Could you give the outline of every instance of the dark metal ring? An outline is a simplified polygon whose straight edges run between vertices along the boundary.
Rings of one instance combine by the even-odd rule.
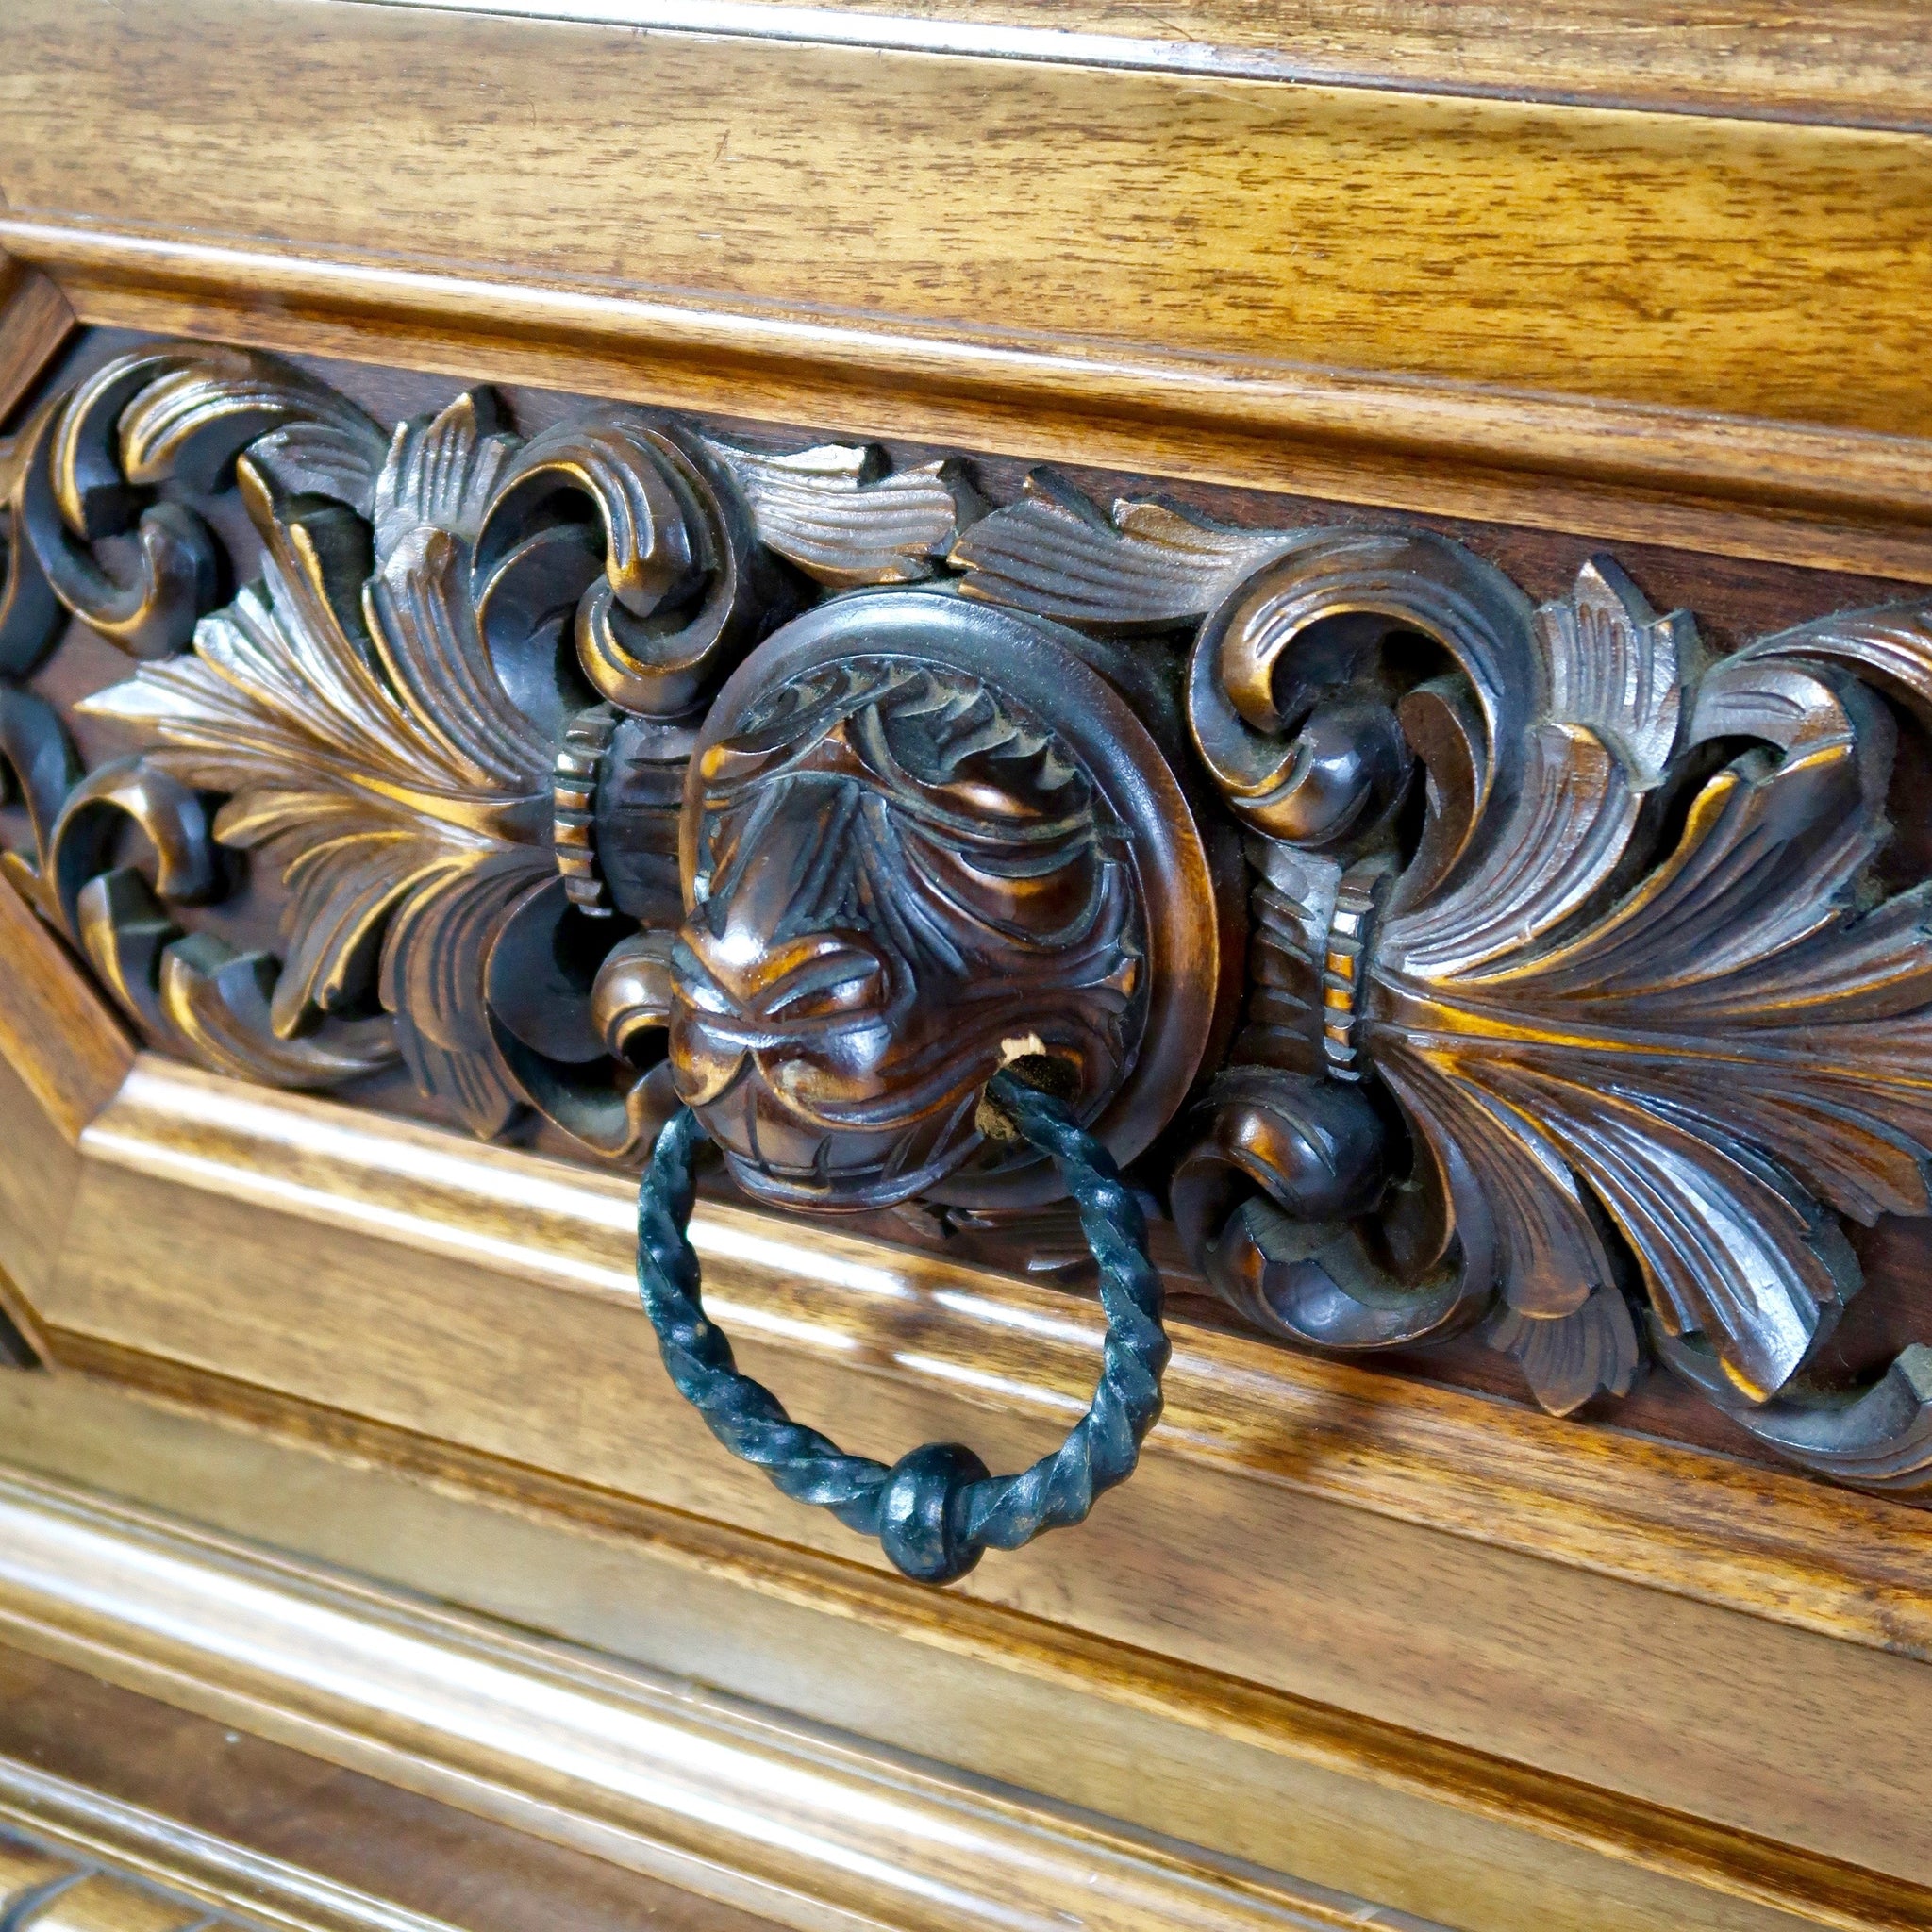
[[[959,1443],[925,1443],[891,1465],[847,1454],[822,1434],[792,1422],[773,1392],[736,1367],[728,1339],[704,1314],[699,1260],[685,1233],[695,1198],[694,1160],[706,1130],[687,1107],[661,1130],[640,1191],[638,1274],[641,1293],[672,1380],[731,1453],[759,1466],[789,1497],[827,1507],[849,1527],[876,1539],[895,1567],[916,1580],[945,1584],[970,1572],[987,1548],[1016,1549],[1043,1530],[1081,1523],[1100,1494],[1133,1473],[1142,1439],[1161,1412],[1161,1378],[1171,1351],[1161,1324],[1162,1284],[1148,1256],[1144,1215],[1107,1151],[1077,1124],[1062,1103],[1004,1070],[988,1084],[988,1098],[1030,1145],[1052,1156],[1074,1203],[1100,1273],[1100,1293],[1108,1323],[1102,1370],[1091,1407],[1056,1451],[1019,1474],[993,1477],[974,1452]]]

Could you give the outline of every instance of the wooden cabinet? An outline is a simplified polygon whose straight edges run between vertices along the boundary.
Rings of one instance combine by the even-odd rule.
[[[1382,7],[683,4],[683,0],[166,0],[91,9],[14,0],[0,22],[0,1924],[8,1932],[189,1927],[1008,1927],[1893,1928],[1932,1924],[1932,536],[1927,31],[1914,8]]]

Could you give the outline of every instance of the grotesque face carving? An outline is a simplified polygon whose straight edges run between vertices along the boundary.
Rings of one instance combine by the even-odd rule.
[[[1093,1113],[1126,1074],[1145,1015],[1144,916],[1125,832],[1091,777],[1053,732],[976,675],[905,657],[839,658],[760,691],[729,734],[700,753],[686,809],[697,818],[687,920],[673,949],[671,1054],[675,1080],[753,1192],[795,1206],[874,1208],[928,1191],[982,1151],[974,1122],[980,1087],[1001,1062],[1003,1043],[1030,1036],[1080,1069],[1083,1112]]]

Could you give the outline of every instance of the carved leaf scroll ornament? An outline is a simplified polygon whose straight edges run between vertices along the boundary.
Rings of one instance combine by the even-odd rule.
[[[33,853],[7,856],[13,879],[68,934],[153,1041],[232,1074],[291,1086],[331,1086],[402,1058],[419,1087],[480,1133],[496,1133],[528,1102],[603,1152],[635,1152],[671,1103],[662,1078],[624,1059],[624,965],[596,976],[637,923],[675,924],[677,893],[651,870],[675,865],[675,820],[694,709],[744,649],[800,603],[808,576],[841,584],[917,577],[952,538],[960,506],[934,470],[881,486],[868,452],[824,449],[801,465],[607,410],[523,440],[484,391],[385,435],[348,400],[272,358],[188,344],[121,356],[46,406],[0,458],[8,508],[0,660],[17,677],[37,665],[74,618],[147,663],[75,709],[134,731],[146,749],[84,774],[55,709],[16,683],[0,688],[0,750],[29,809]],[[175,916],[225,891],[224,850],[248,854],[284,887],[283,955],[242,952]],[[176,495],[234,488],[259,540],[258,576],[217,608],[229,562],[206,521]],[[599,776],[622,724],[632,782],[614,786],[608,867],[597,854]],[[152,850],[147,870],[118,861],[131,823]],[[885,530],[849,510],[859,485],[890,513]]]
[[[1840,1223],[1932,1210],[1932,884],[1890,891],[1877,880],[1899,708],[1932,728],[1932,619],[1914,606],[1847,614],[1778,635],[1712,662],[1686,613],[1659,616],[1607,558],[1586,564],[1569,594],[1536,608],[1499,573],[1448,541],[1416,533],[1227,531],[1167,505],[1122,503],[1105,519],[1058,485],[979,524],[955,551],[973,592],[1112,632],[1198,618],[1187,693],[1196,750],[1252,835],[1249,1025],[1201,1103],[1172,1182],[1174,1217],[1215,1285],[1251,1321],[1306,1342],[1348,1349],[1416,1345],[1478,1322],[1557,1413],[1628,1389],[1650,1350],[1770,1445],[1816,1470],[1877,1488],[1932,1482],[1932,1350],[1915,1344],[1867,1388],[1829,1387],[1813,1368],[1860,1274]]]
[[[1898,885],[1888,809],[1899,729],[1932,729],[1932,610],[1909,606],[1834,616],[1717,657],[1602,558],[1541,607],[1467,548],[1420,530],[1232,528],[1164,501],[1097,507],[1050,475],[989,513],[953,462],[893,470],[873,450],[764,451],[609,408],[522,437],[485,391],[390,432],[300,370],[233,349],[165,344],[117,357],[42,407],[0,452],[0,755],[29,827],[6,869],[157,1044],[246,1078],[328,1087],[392,1065],[483,1134],[532,1106],[598,1153],[636,1159],[679,1094],[706,1106],[744,1185],[795,1205],[884,1205],[917,1188],[967,1218],[1045,1204],[1027,1177],[975,1176],[970,1104],[1024,997],[1093,1080],[1081,1101],[1124,1159],[1158,1144],[1178,1229],[1214,1286],[1253,1324],[1321,1348],[1412,1348],[1477,1325],[1555,1412],[1625,1391],[1653,1356],[1797,1463],[1876,1489],[1932,1484],[1932,1349],[1914,1345],[1865,1386],[1833,1384],[1819,1364],[1860,1273],[1844,1224],[1932,1212],[1932,882]],[[25,682],[79,624],[138,661],[77,711],[142,747],[87,770],[57,708]],[[281,951],[237,950],[209,921],[248,868],[280,894]],[[1233,826],[1244,841],[1247,932],[1218,909]],[[232,490],[255,539],[228,556],[210,502]],[[1226,1054],[1225,963],[1245,954],[1245,1011]]]

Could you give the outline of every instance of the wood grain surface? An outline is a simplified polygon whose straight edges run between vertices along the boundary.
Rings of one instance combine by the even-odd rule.
[[[1734,1460],[1563,1422],[1447,1390],[1410,1385],[1213,1330],[1184,1325],[1156,1441],[1180,1457],[1462,1535],[1730,1605],[1865,1643],[1932,1657],[1932,1613],[1923,1585],[1932,1523],[1924,1512]],[[300,1225],[303,1255],[388,1253],[363,1291],[406,1302],[416,1257],[580,1297],[585,1321],[634,1311],[631,1182],[323,1102],[272,1094],[149,1058],[87,1133],[89,1214],[76,1222],[41,1310],[49,1323],[246,1380],[258,1374],[254,1347],[291,1365],[304,1352],[219,1321],[199,1352],[158,1311],[173,1293],[157,1263],[202,1222],[244,1227],[252,1210]],[[1103,1326],[1096,1307],[996,1274],[828,1230],[801,1244],[790,1223],[708,1202],[692,1225],[714,1312],[751,1341],[837,1371],[846,1366],[925,1391],[950,1391],[1042,1432],[1085,1404]],[[461,1374],[452,1359],[438,1370],[434,1402],[453,1405],[451,1435],[475,1446],[483,1410],[464,1416]],[[144,1255],[131,1257],[112,1236],[137,1201],[156,1216]],[[386,1335],[420,1329],[426,1317],[400,1306],[377,1324]],[[267,1229],[247,1236],[273,1278],[285,1273]],[[131,1270],[151,1286],[121,1298],[102,1291]],[[772,1522],[794,1524],[789,1507],[771,1499]]]
[[[0,1627],[17,1646],[464,1810],[806,1932],[950,1932],[1070,1920],[1102,1932],[1260,1932],[1296,1920],[1310,1926],[1360,1924],[1371,1907],[1271,1874],[1217,1869],[1212,1861],[1028,1801],[658,1674],[600,1659],[491,1624],[17,1479],[0,1486]],[[1832,1874],[1846,1901],[1907,1895],[1839,1868]]]
[[[696,0],[386,0],[386,4],[639,25],[707,23],[716,31],[1081,62],[1559,101],[1577,101],[1924,129],[1932,119],[1925,81],[1932,60],[1924,10],[1905,0],[1805,7],[1677,6],[1662,22],[1654,9],[1621,0],[1532,0],[1505,5],[1395,0],[1198,0],[1179,8],[1146,0],[1069,5],[1066,0],[846,0],[835,9],[797,0],[727,7]]]
[[[4,1302],[23,1333],[39,1333],[30,1305],[46,1281],[61,1244],[80,1169],[78,1156],[56,1125],[49,1121],[35,1093],[7,1061],[0,1061],[0,1134],[4,1134],[7,1158],[0,1160],[0,1267],[12,1286]]]
[[[1924,1515],[1700,1457],[1183,1330],[1164,1423],[1138,1476],[1081,1531],[981,1567],[966,1587],[976,1600],[1750,1832],[1921,1881],[1926,1837],[1908,1767],[1923,1727],[1924,1665],[1863,1644],[1923,1648]],[[343,1421],[361,1419],[493,1462],[499,1488],[532,1470],[862,1563],[865,1546],[791,1506],[714,1447],[663,1382],[647,1328],[630,1302],[628,1188],[512,1153],[364,1121],[317,1102],[295,1106],[160,1069],[142,1073],[88,1135],[89,1172],[58,1280],[38,1303],[69,1360],[126,1376],[151,1362],[194,1401],[218,1402],[223,1377]],[[756,1216],[711,1213],[699,1229],[720,1317],[739,1337],[745,1364],[859,1452],[894,1457],[919,1439],[971,1439],[996,1467],[1038,1454],[1087,1394],[1096,1324],[1058,1296],[920,1265],[891,1269],[871,1245],[823,1238],[808,1249]]]
[[[1767,553],[1924,573],[1926,391],[1913,327],[1928,271],[1922,135],[820,47],[309,1],[168,0],[81,25],[48,0],[9,10],[0,240],[52,271],[83,315],[555,381],[636,396],[914,434],[1072,455],[1442,509],[1641,531],[1711,530],[1714,502],[1766,505],[1735,538]]]
[[[1921,1775],[1932,1702],[1932,1530],[1924,1515],[1731,1460],[1180,1327],[1168,1411],[1140,1478],[1083,1532],[983,1567],[958,1596],[921,1595],[725,1459],[667,1390],[631,1287],[629,1183],[137,1060],[36,920],[0,891],[0,1266],[58,1373],[0,1376],[7,1451],[639,1660],[651,1677],[17,1481],[0,1549],[17,1727],[74,1668],[367,1775],[791,1926],[1007,1924],[1021,1907],[1111,1928],[1361,1923],[1364,1897],[1496,1930],[1932,1926],[1932,1804]],[[1516,9],[1206,4],[1184,16],[910,0],[871,29],[695,34],[622,4],[488,9],[298,0],[155,0],[136,10],[16,0],[0,23],[0,242],[12,251],[3,415],[80,317],[851,431],[1932,582],[1932,406],[1921,319],[1932,283],[1932,70],[1916,9],[1687,10],[1669,24],[1606,0]],[[713,1205],[696,1227],[719,1316],[791,1406],[868,1454],[953,1435],[1008,1467],[1056,1438],[1091,1386],[1099,1323],[1065,1297]],[[114,1381],[246,1426],[220,1429],[108,1390]],[[1109,36],[1111,49],[968,35]],[[748,1712],[692,1677],[791,1709]],[[961,29],[927,53],[907,22]]]
[[[237,1428],[75,1375],[0,1379],[0,1414],[27,1465],[334,1563],[779,1707],[1133,1824],[1461,1925],[1586,1928],[1756,1924],[1757,1898],[1812,1922],[1846,1905],[1832,1867],[1737,1832],[1401,1727],[1058,1624],[605,1493],[541,1494],[532,1471],[488,1498],[438,1444],[387,1457],[340,1418],[305,1418],[339,1432],[326,1449],[288,1412]],[[1301,1632],[1300,1598],[1284,1598],[1283,1614]],[[373,1466],[378,1457],[416,1471],[414,1477]],[[1689,1901],[1683,1884],[1715,1889]]]
[[[765,1922],[397,1789],[18,1651],[0,1649],[0,1832],[10,1824],[67,1859],[102,1863],[117,1875],[164,1887],[204,1910],[238,1912],[249,1925],[302,1932],[546,1932],[563,1917],[585,1932],[627,1932],[642,1924],[666,1932],[756,1932]]]

